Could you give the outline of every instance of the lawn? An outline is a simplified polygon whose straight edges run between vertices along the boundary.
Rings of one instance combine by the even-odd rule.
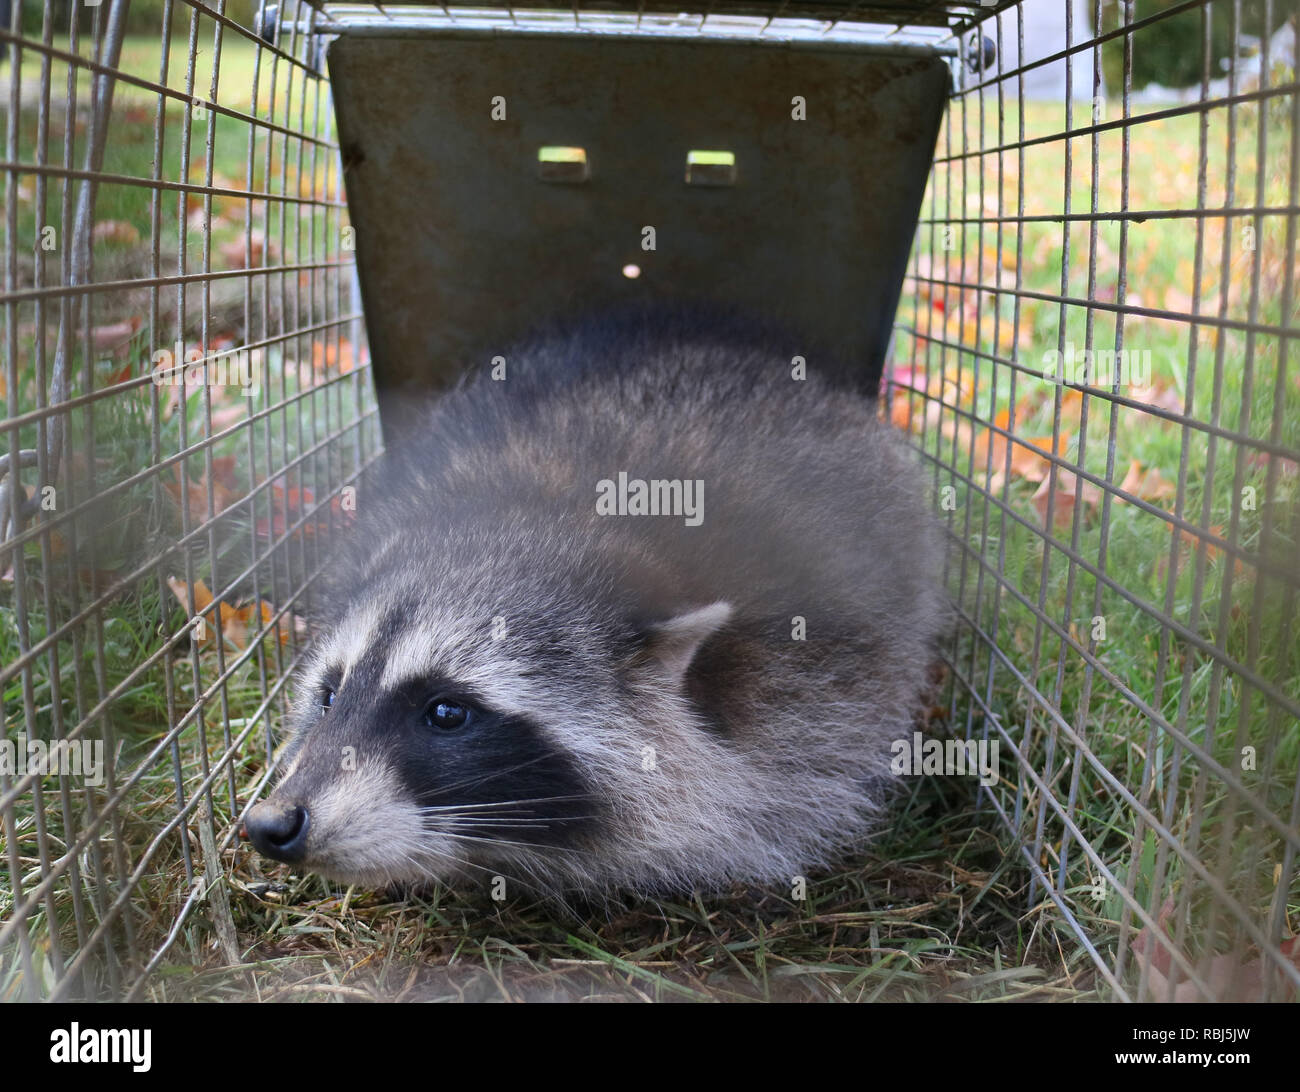
[[[1004,786],[1000,796],[1068,906],[1103,949],[1133,920],[1118,892],[1126,889],[1154,920],[1178,923],[1178,945],[1192,957],[1249,948],[1239,925],[1206,912],[1207,886],[1106,776],[1127,787],[1256,920],[1284,923],[1282,936],[1295,935],[1300,880],[1280,832],[1241,800],[1246,793],[1292,831],[1300,726],[1292,714],[1243,681],[1244,667],[1294,706],[1300,685],[1295,629],[1300,383],[1277,328],[1296,328],[1300,305],[1289,285],[1296,261],[1286,214],[1185,216],[1199,206],[1287,208],[1292,148],[1289,122],[1276,108],[1139,117],[1130,128],[1072,140],[1067,171],[1064,142],[1031,143],[1065,128],[1064,107],[1039,104],[1007,112],[1000,132],[991,106],[950,118],[926,209],[900,325],[888,412],[930,457],[937,492],[950,488],[949,529],[966,551],[953,576],[966,617],[996,639],[1017,670],[995,661],[967,630],[954,646],[954,660],[1058,800],[1078,799],[1078,834],[1067,832],[1039,785]],[[1120,350],[1118,374],[1068,388],[1043,377],[1069,351]],[[1093,210],[1140,213],[1127,222],[1050,219]],[[1189,745],[1241,780],[1245,794],[1233,795],[1209,761],[1192,758]],[[985,731],[982,711],[957,707],[957,724]],[[1070,735],[1046,712],[1058,708]],[[1176,531],[1171,514],[1192,526]]]

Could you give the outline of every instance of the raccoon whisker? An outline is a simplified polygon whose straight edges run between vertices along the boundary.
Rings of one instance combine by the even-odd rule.
[[[484,835],[495,841],[495,834],[498,830],[503,832],[518,831],[525,833],[532,831],[547,831],[551,829],[549,825],[533,825],[522,828],[516,825],[511,825],[499,827],[493,826],[471,825],[452,820],[448,825],[435,827],[439,834],[471,836],[476,835]],[[504,840],[495,844],[508,844]]]
[[[580,855],[578,851],[565,847],[549,845],[541,843],[524,842],[482,837],[443,830],[436,832],[441,836],[465,842],[471,842],[495,847],[510,846],[536,851],[537,850],[552,851],[558,853]]]
[[[524,762],[497,770],[493,770],[486,774],[476,778],[472,778],[439,787],[440,794],[450,793],[476,787],[495,779],[512,774],[546,760],[552,756],[543,754]]]
[[[578,918],[577,913],[564,897],[560,895],[554,883],[548,883],[546,879],[539,874],[536,864],[525,859],[518,863],[531,878],[537,882],[532,889],[539,891],[544,899],[548,888],[550,892],[550,897],[559,903],[565,912],[574,918]]]
[[[459,868],[475,869],[484,873],[493,878],[500,874],[500,870],[479,864],[466,858],[448,854],[446,858]]]
[[[553,825],[597,818],[595,815],[568,815],[550,818],[505,818],[499,819],[468,817],[444,816],[439,818],[451,822],[456,827],[466,826],[474,828],[524,827],[548,829]]]
[[[421,807],[417,810],[424,816],[475,819],[489,821],[512,820],[551,820],[547,815],[537,813],[546,805],[568,804],[595,805],[595,798],[588,794],[563,795],[523,798],[468,804],[433,805]]]
[[[517,831],[524,833],[531,831],[547,831],[565,824],[596,818],[595,816],[565,816],[547,820],[485,822],[476,823],[455,819],[446,820],[446,826],[440,824],[434,828],[440,833],[457,833],[463,831],[469,834],[480,833],[494,838],[497,831]]]
[[[437,805],[421,807],[420,812],[428,814],[462,812],[473,810],[480,811],[525,806],[534,804],[576,801],[590,801],[594,798],[587,794],[574,794],[557,796],[529,798],[473,804],[449,805]]]
[[[475,869],[495,878],[501,870],[476,863],[468,858],[445,852],[432,854],[416,846],[397,851],[398,860],[384,869],[385,883],[389,885],[402,882],[409,876],[410,871],[428,872],[432,867],[444,865],[449,861],[456,869]],[[401,865],[408,865],[409,869],[403,869]]]
[[[573,919],[581,921],[581,916],[563,896],[559,888],[553,881],[554,877],[546,877],[540,874],[541,863],[538,859],[525,856],[521,859],[511,861],[511,867],[523,870],[535,883],[531,884],[520,880],[524,887],[531,890],[542,898],[555,902]]]
[[[534,883],[512,874],[509,879],[542,899],[550,898],[556,900],[575,920],[579,916],[562,896],[540,877],[533,866],[526,860],[516,860],[512,858],[509,864],[512,870],[522,869]],[[450,860],[454,865],[479,870],[494,878],[501,874],[501,869],[481,865],[468,859],[447,854],[446,859]],[[525,844],[523,848],[530,850],[547,847],[530,846]]]

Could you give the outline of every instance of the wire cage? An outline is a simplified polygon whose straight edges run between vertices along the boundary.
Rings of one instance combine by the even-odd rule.
[[[352,3],[48,2],[0,10],[5,119],[0,476],[0,686],[7,749],[0,757],[0,998],[144,998],[173,949],[209,943],[231,965],[241,958],[230,907],[242,814],[276,775],[277,730],[311,633],[301,620],[335,531],[352,520],[357,484],[383,447],[326,57],[334,37],[447,29],[487,33],[641,36],[826,41],[945,57],[953,79],[879,391],[881,414],[909,436],[928,468],[950,541],[946,572],[958,622],[945,650],[944,720],[955,737],[1001,744],[1000,778],[979,790],[984,819],[1006,837],[1036,931],[1049,919],[1071,935],[1100,995],[1123,999],[1289,999],[1300,984],[1295,936],[1300,908],[1300,666],[1293,620],[1300,583],[1300,377],[1289,355],[1296,337],[1300,156],[1295,9],[1277,0],[944,3],[925,0],[716,0],[692,15],[670,1],[529,9]],[[1149,70],[1176,28],[1184,71]],[[1050,17],[1060,40],[1038,49],[1032,30]]]

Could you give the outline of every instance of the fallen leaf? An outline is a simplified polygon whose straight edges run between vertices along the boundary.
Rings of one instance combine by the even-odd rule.
[[[258,604],[262,628],[267,628],[276,635],[282,645],[287,644],[295,634],[300,640],[305,640],[308,635],[307,625],[305,621],[292,613],[288,613],[275,620],[275,608],[264,599]],[[253,608],[246,608],[251,612]]]
[[[923,416],[920,404],[905,392],[896,390],[892,398],[890,416],[891,424],[898,429],[906,431],[910,428],[918,429]]]
[[[1174,945],[1169,923],[1175,909],[1173,897],[1168,896],[1157,915],[1156,927],[1164,941],[1158,943],[1150,928],[1144,925],[1133,941],[1132,949],[1139,967],[1146,969],[1150,1000],[1157,1002],[1191,1003],[1211,1001],[1244,1003],[1264,1001],[1266,977],[1274,965],[1271,959],[1267,965],[1254,948],[1214,956],[1208,962],[1185,956],[1185,961],[1194,967],[1211,996],[1188,977],[1182,967],[1175,964],[1173,956]],[[1292,937],[1280,944],[1281,954],[1300,968],[1300,938]],[[1274,972],[1274,1000],[1294,1000],[1295,988]]]
[[[1053,517],[1053,529],[1059,530],[1072,524],[1076,504],[1082,499],[1085,519],[1096,507],[1100,500],[1101,490],[1091,482],[1080,482],[1075,473],[1057,469],[1054,495],[1051,489],[1052,481],[1049,473],[1032,498],[1041,519],[1046,524],[1050,497],[1054,496]]]
[[[103,352],[115,349],[131,339],[143,324],[143,316],[137,315],[116,323],[100,325],[92,328],[91,335],[93,346],[96,352]]]
[[[109,220],[96,223],[92,233],[93,239],[97,242],[107,242],[122,246],[133,246],[138,245],[141,239],[139,230],[131,223],[119,220]]]
[[[1300,463],[1292,459],[1257,451],[1248,457],[1247,462],[1251,465],[1267,472],[1271,464],[1276,463],[1278,471],[1283,478],[1295,477],[1300,470]]]
[[[1082,412],[1083,392],[1073,388],[1069,388],[1062,392],[1060,413],[1062,421],[1070,421],[1076,429],[1080,426]]]
[[[219,245],[218,250],[229,268],[234,269],[255,268],[263,265],[266,250],[264,232],[253,230],[247,240],[242,236]],[[247,243],[248,260],[244,257]]]
[[[192,600],[187,585],[179,579],[174,577],[168,577],[167,581],[170,589],[188,613],[193,614],[198,610],[203,610],[211,604],[213,597],[205,582],[201,580],[194,583],[194,595]]]
[[[1144,500],[1155,502],[1172,497],[1176,494],[1176,486],[1163,477],[1158,468],[1143,469],[1139,461],[1134,458],[1120,488],[1125,491]]]
[[[242,490],[233,476],[234,457],[227,456],[212,459],[213,476],[212,481],[212,508],[208,503],[208,484],[207,475],[197,479],[190,477],[187,488],[183,483],[180,466],[173,466],[174,481],[163,480],[163,486],[179,506],[184,505],[191,523],[200,524],[220,514],[238,499]]]
[[[1163,382],[1156,382],[1146,387],[1137,387],[1132,390],[1132,396],[1136,401],[1182,415],[1185,409],[1183,396],[1179,395],[1177,391]],[[1144,423],[1148,418],[1143,418]]]
[[[983,427],[972,445],[975,462],[975,470],[981,471],[988,467],[992,473],[988,485],[989,492],[1000,492],[1004,476],[1006,451],[1008,442],[1007,438],[993,428]],[[995,415],[993,424],[996,428],[1009,431],[1010,411],[1004,408]]]
[[[1189,532],[1185,532],[1172,523],[1169,528],[1178,546],[1180,572],[1195,563],[1195,558],[1200,549],[1204,548],[1207,562],[1212,562],[1217,558],[1223,556],[1224,550],[1206,538]],[[1223,525],[1215,524],[1206,528],[1210,534],[1220,539],[1226,539],[1226,529]],[[1158,578],[1163,581],[1168,568],[1168,554],[1161,557],[1157,567]],[[1246,566],[1238,557],[1234,562],[1234,576],[1243,576],[1246,572]]]
[[[1193,300],[1191,296],[1172,285],[1165,288],[1164,301],[1164,309],[1180,315],[1191,315],[1193,308]]]
[[[197,645],[204,646],[212,643],[214,630],[221,634],[223,640],[239,648],[243,647],[247,638],[246,617],[241,615],[239,610],[223,602],[214,602],[214,597],[204,581],[195,581],[193,600],[185,582],[173,577],[167,577],[168,586],[191,618],[200,617],[204,618],[204,625],[191,630],[192,635]]]
[[[318,341],[313,344],[313,366],[317,372],[328,372],[337,366],[338,374],[349,374],[354,366],[354,356],[351,342],[347,339],[341,339],[337,345],[333,342],[323,343]]]
[[[906,387],[924,393],[927,389],[927,379],[925,371],[912,366],[900,365],[892,369],[888,381],[895,387]]]
[[[272,482],[270,490],[272,515],[270,519],[263,518],[256,520],[255,529],[258,535],[277,539],[283,537],[314,505],[314,491],[308,487],[287,486],[282,477]],[[294,532],[312,536],[316,529],[315,523],[323,519],[318,512],[316,521],[308,519]]]
[[[1031,437],[1012,444],[1011,463],[1011,475],[1032,482],[1042,482],[1048,475],[1051,464],[1048,454],[1062,456],[1071,442],[1072,434],[1068,432],[1061,432],[1056,438],[1056,445],[1053,449],[1053,438],[1049,436]]]

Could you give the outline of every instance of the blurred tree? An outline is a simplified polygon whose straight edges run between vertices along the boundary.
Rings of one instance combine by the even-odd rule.
[[[40,36],[45,8],[51,12],[55,34],[64,35],[68,32],[70,13],[75,5],[78,10],[78,23],[83,34],[91,31],[97,11],[107,14],[111,0],[102,0],[98,6],[87,6],[83,0],[45,0],[44,4],[29,2],[22,4],[22,30],[26,36]],[[159,34],[166,0],[131,0],[127,18],[127,33],[134,36],[155,36]],[[227,17],[251,29],[253,18],[260,6],[260,0],[227,0],[224,10]],[[195,9],[180,0],[172,0],[173,34],[181,27],[187,33],[190,19]],[[217,0],[209,0],[208,5],[216,11],[218,5]]]
[[[1204,18],[1210,19],[1209,78],[1214,80],[1225,75],[1236,52],[1234,48],[1233,3],[1229,0],[1217,0],[1158,21],[1132,34],[1132,86],[1135,90],[1154,84],[1177,89],[1200,84],[1205,69]],[[1260,38],[1275,31],[1296,12],[1295,0],[1240,0],[1240,23],[1236,29],[1242,55],[1249,55],[1249,38]],[[1102,45],[1102,68],[1108,94],[1118,95],[1123,87],[1124,37],[1119,37]],[[1184,0],[1131,0],[1128,23],[1135,23],[1181,4]],[[1111,32],[1123,25],[1123,0],[1101,0],[1101,33]],[[1264,28],[1266,8],[1272,7],[1271,25]]]

